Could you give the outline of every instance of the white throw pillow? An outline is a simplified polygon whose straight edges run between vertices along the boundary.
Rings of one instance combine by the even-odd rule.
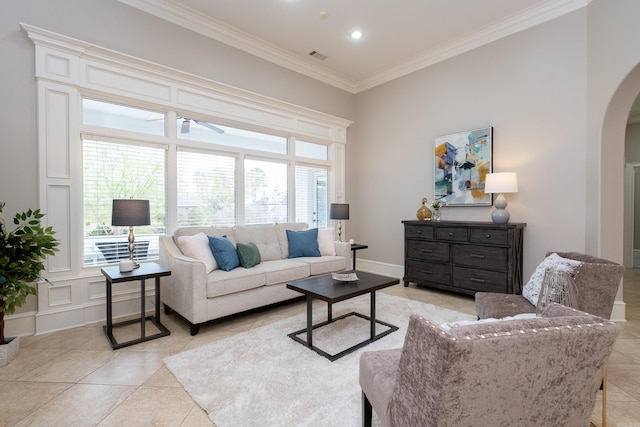
[[[334,241],[334,227],[329,228],[319,228],[317,238],[320,252],[322,256],[336,256]]]
[[[538,266],[523,289],[522,296],[528,300],[533,306],[537,305],[542,284],[546,268],[547,269],[567,272],[574,278],[583,262],[560,257],[558,254],[554,253],[544,259]]]
[[[178,244],[180,249],[184,255],[194,258],[203,262],[205,266],[207,274],[212,271],[218,268],[217,264],[209,245],[209,240],[206,234],[201,232],[194,235],[187,236],[187,235],[178,237]]]

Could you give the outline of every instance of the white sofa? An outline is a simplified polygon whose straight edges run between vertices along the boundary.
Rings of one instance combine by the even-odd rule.
[[[161,279],[161,299],[167,313],[174,310],[191,323],[191,335],[197,334],[201,323],[299,297],[301,294],[286,288],[286,283],[312,276],[350,269],[351,255],[350,244],[333,240],[333,229],[320,229],[318,239],[322,256],[289,258],[287,230],[300,231],[309,228],[306,223],[287,223],[273,225],[221,227],[187,227],[178,229],[173,236],[160,236],[160,261],[163,266],[170,269],[172,274]],[[200,233],[210,236],[225,236],[235,245],[239,243],[254,243],[260,254],[261,262],[250,268],[239,267],[226,271],[217,268],[207,273],[209,267],[203,255],[197,259],[182,252],[193,254],[185,246],[185,239],[180,236],[194,236]],[[179,242],[183,243],[183,251],[179,246]],[[326,234],[331,232],[329,242]]]

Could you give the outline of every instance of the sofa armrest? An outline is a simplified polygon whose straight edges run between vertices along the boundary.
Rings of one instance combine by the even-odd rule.
[[[171,269],[172,275],[161,278],[161,301],[193,324],[203,323],[207,320],[207,309],[206,305],[207,297],[206,287],[207,283],[207,275],[204,263],[196,259],[183,255],[171,236],[160,236],[160,263],[166,268]]]

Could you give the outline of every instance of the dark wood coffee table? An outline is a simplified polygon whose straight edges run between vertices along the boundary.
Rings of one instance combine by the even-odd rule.
[[[376,320],[376,291],[399,283],[399,279],[389,277],[361,271],[350,271],[357,275],[359,280],[348,282],[333,280],[331,274],[313,277],[297,281],[287,284],[287,288],[291,289],[306,295],[307,309],[307,327],[287,335],[288,336],[332,361],[336,360],[385,336],[397,330],[396,326]],[[313,330],[349,316],[357,316],[370,321],[370,334],[369,338],[336,354],[332,355],[313,345]],[[332,315],[332,304],[368,293],[370,294],[370,317],[354,312],[345,314],[334,319]],[[328,321],[312,325],[312,302],[315,297],[328,303]],[[376,322],[390,328],[378,334],[374,333]],[[306,331],[307,341],[302,340],[298,335]]]

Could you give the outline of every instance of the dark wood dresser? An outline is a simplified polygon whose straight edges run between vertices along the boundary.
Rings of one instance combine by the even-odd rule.
[[[495,224],[491,222],[423,221],[403,221],[405,233],[405,258],[404,285],[408,286],[410,282],[419,285],[472,295],[479,291],[520,294],[522,291],[523,233],[526,223]]]

